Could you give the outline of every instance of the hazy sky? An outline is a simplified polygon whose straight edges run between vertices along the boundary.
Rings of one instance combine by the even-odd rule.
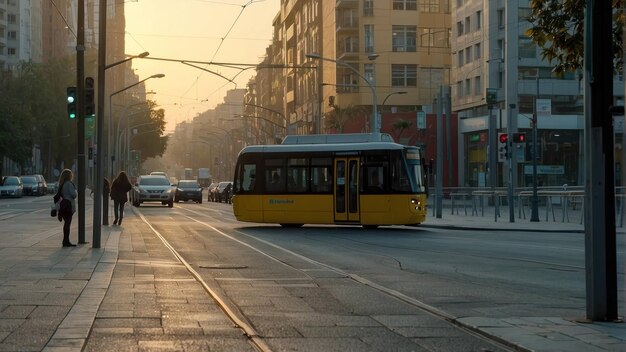
[[[272,38],[272,22],[280,8],[280,0],[222,0],[218,1],[202,0],[139,0],[125,3],[126,29],[126,54],[131,55],[146,51],[150,52],[150,57],[208,62],[257,64],[261,61]],[[238,86],[214,74],[177,62],[168,62],[145,59],[134,59],[132,65],[141,80],[158,73],[166,74],[164,78],[146,80],[146,89],[156,91],[156,95],[148,96],[166,111],[167,131],[173,130],[178,122],[190,120],[199,113],[213,108],[224,100],[227,90],[246,87],[249,78],[255,74],[254,68],[244,71],[233,80]],[[241,70],[216,65],[194,64],[231,79]]]

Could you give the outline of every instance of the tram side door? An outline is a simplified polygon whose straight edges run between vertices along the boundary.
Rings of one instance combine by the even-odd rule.
[[[360,220],[359,193],[359,158],[355,157],[339,157],[334,159],[334,168],[335,172],[334,179],[334,195],[335,221],[340,221],[357,222]]]

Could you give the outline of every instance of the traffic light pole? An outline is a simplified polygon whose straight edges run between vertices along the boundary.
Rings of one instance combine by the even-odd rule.
[[[77,95],[78,99],[77,130],[77,163],[78,203],[78,243],[83,244],[87,243],[85,240],[85,198],[86,194],[85,189],[86,168],[85,161],[85,102],[84,61],[85,42],[84,13],[84,0],[78,0],[78,23],[77,44],[76,48],[77,52]]]
[[[96,159],[94,203],[93,222],[93,241],[92,248],[101,248],[101,239],[102,213],[103,201],[102,203],[104,180],[104,172],[105,144],[103,143],[104,113],[105,80],[106,48],[106,12],[107,1],[99,1],[99,29],[98,64],[98,77],[96,125],[96,139],[99,151]],[[108,219],[108,210],[105,213]]]

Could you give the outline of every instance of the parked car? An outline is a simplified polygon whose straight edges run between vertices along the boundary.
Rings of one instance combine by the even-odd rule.
[[[216,191],[215,195],[216,199],[216,202],[220,202],[231,203],[232,193],[232,181],[221,181],[223,182],[219,182],[218,186],[216,187]]]
[[[196,202],[200,204],[202,203],[202,189],[196,180],[179,180],[176,189],[174,199],[175,202],[191,200]]]
[[[14,176],[3,176],[0,185],[0,197],[13,197],[17,198],[22,197],[23,193],[23,185],[20,177]]]
[[[166,172],[160,171],[154,171],[149,174],[151,175],[158,175],[163,176],[167,178],[167,176]]]
[[[131,201],[134,206],[138,207],[145,202],[160,202],[164,205],[168,205],[170,208],[173,207],[174,193],[175,193],[173,185],[170,184],[168,179],[160,175],[141,175],[137,180],[131,191]]]
[[[218,185],[218,183],[214,182],[208,186],[208,196],[207,200],[215,203],[216,199],[215,195],[217,191],[216,189]]]
[[[47,194],[48,190],[47,189],[47,183],[42,175],[26,175],[19,178],[22,180],[23,186],[23,194],[26,195],[41,196]]]

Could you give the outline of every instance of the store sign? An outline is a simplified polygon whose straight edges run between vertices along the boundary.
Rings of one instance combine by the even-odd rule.
[[[536,102],[536,106],[537,116],[540,117],[551,117],[551,99],[537,99]]]
[[[421,130],[426,129],[426,112],[422,111],[417,111],[417,128],[418,130],[423,129]]]
[[[565,173],[564,170],[564,166],[562,165],[537,165],[537,174],[550,175],[562,175]],[[533,166],[531,165],[526,164],[525,166],[524,164],[524,174],[528,175],[532,175],[533,171]]]

